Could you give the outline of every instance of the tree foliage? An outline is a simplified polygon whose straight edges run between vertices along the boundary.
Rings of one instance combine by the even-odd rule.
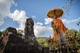
[[[76,46],[80,46],[80,35],[79,31],[78,31],[74,29],[69,29],[67,35],[65,36],[69,37],[71,33],[73,37],[73,38],[77,40],[75,43]],[[47,40],[49,38],[40,37],[42,38],[38,37],[37,40],[39,45],[46,47],[48,47],[49,46]]]
[[[67,36],[69,36],[71,33],[73,37],[79,39],[80,37],[80,35],[79,31],[72,29],[68,30],[68,32]]]
[[[43,47],[48,47],[47,38],[45,37],[37,37],[38,44]]]
[[[23,30],[18,29],[18,31],[17,31],[19,34],[23,34]]]

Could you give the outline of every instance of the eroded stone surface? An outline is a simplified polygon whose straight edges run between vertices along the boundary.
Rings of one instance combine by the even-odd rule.
[[[25,28],[24,27],[25,35],[25,39],[22,39],[22,34],[18,34],[16,29],[12,27],[8,27],[4,32],[1,40],[0,41],[0,45],[1,45],[0,49],[0,53],[40,53],[40,50],[38,48],[38,42],[37,44],[36,38],[34,34],[34,22],[31,18],[27,18],[29,19],[26,19]]]

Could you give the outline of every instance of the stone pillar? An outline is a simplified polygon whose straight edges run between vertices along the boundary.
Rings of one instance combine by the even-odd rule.
[[[32,50],[33,52],[34,53],[35,49],[36,51],[38,47],[38,44],[36,40],[36,38],[34,34],[34,20],[33,22],[32,18],[27,18],[29,19],[26,19],[25,27],[24,31],[25,29],[25,42],[26,42],[28,47],[27,50],[31,52]]]

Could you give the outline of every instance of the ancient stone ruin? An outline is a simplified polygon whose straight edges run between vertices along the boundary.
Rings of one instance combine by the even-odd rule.
[[[60,48],[58,47],[55,51],[55,47],[53,51],[52,47],[53,45],[54,44],[52,40],[50,39],[48,40],[49,46],[50,47],[42,47],[39,45],[38,44],[38,43],[34,34],[34,21],[31,19],[33,18],[30,18],[26,19],[26,21],[24,31],[25,37],[26,38],[22,39],[22,34],[19,34],[15,28],[11,27],[9,27],[4,31],[0,40],[0,53],[60,53]],[[66,47],[65,48],[63,44],[61,48],[62,53],[68,53]],[[78,51],[77,50],[76,48],[74,49],[70,49],[72,48],[68,49],[72,52],[70,53],[74,53]]]
[[[38,41],[37,43],[36,38],[34,34],[34,26],[33,28],[34,24],[34,22],[30,17],[28,20],[27,18],[25,25],[25,30],[24,28],[25,32],[25,41],[27,45],[28,49],[27,47],[27,51],[29,51],[29,53],[32,51],[34,51],[34,53],[38,52]],[[34,49],[33,50],[33,48],[34,48]]]
[[[17,30],[16,29],[12,27],[8,27],[4,32],[2,37],[0,41],[0,53],[40,53],[40,50],[38,48],[38,44],[36,40],[36,38],[34,34],[34,30],[33,32],[34,28],[33,29],[34,25],[34,21],[30,18],[27,18],[29,19],[26,19],[25,28],[24,27],[25,35],[25,39],[22,39],[22,34],[17,33]]]

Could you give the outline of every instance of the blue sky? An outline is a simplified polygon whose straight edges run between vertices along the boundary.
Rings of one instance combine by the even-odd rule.
[[[64,5],[68,10],[69,6],[69,1],[67,0],[48,0],[50,1],[46,0],[0,0],[0,30],[4,30],[8,27],[14,27],[14,28],[23,30],[24,28],[25,20],[30,17],[31,18],[33,19],[35,23],[34,28],[34,32],[36,36],[45,37],[49,37],[49,35],[53,35],[53,31],[50,25],[51,23],[49,22],[53,21],[46,16],[48,15],[46,15],[49,10],[53,8],[62,8]],[[73,4],[75,5],[71,6],[71,7],[69,11],[69,16],[66,12],[66,9],[62,9],[64,10],[64,14],[61,18],[63,22],[68,29],[72,29],[79,30],[80,28],[80,26],[77,26],[76,23],[80,21],[80,11],[79,13],[80,9],[80,0],[73,0]]]

